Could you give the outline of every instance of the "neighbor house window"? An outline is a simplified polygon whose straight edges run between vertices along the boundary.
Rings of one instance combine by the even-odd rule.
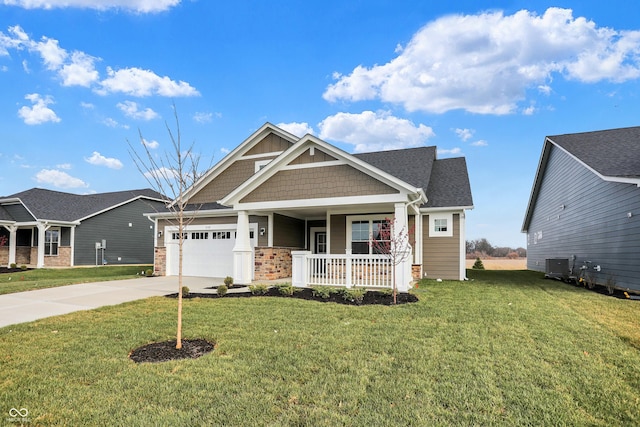
[[[355,219],[350,222],[351,228],[350,238],[351,242],[351,248],[352,254],[369,254],[376,253],[370,242],[372,240],[376,240],[380,242],[389,242],[389,234],[383,230],[388,229],[387,219],[377,217],[373,217],[368,219]]]
[[[52,256],[58,256],[58,250],[60,242],[60,228],[53,228],[45,231],[45,255]]]
[[[429,237],[453,237],[453,213],[433,213],[429,215]]]

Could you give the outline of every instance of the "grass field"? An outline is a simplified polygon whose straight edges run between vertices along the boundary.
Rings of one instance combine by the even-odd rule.
[[[491,259],[482,259],[483,264],[486,270],[527,270],[526,258],[513,259],[503,258],[495,258]],[[466,268],[470,270],[475,262],[475,259],[466,259]]]
[[[185,338],[205,338],[217,342],[215,351],[198,359],[157,364],[135,364],[126,357],[132,349],[150,342],[169,339],[174,335],[176,300],[159,297],[0,329],[0,412],[5,418],[12,408],[27,408],[29,425],[82,425],[173,426],[184,425],[281,426],[520,425],[640,426],[640,302],[607,297],[556,281],[544,280],[540,273],[521,271],[469,271],[470,282],[421,282],[416,291],[421,302],[399,306],[350,306],[271,297],[185,300]]]
[[[42,269],[36,269],[11,273],[0,274],[0,294],[19,292],[74,284],[134,278],[143,271],[152,266],[101,266],[99,267],[80,267],[76,268]]]

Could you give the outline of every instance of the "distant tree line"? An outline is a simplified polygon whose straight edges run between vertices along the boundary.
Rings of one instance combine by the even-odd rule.
[[[494,247],[485,237],[480,239],[466,241],[466,250],[467,258],[478,258],[497,257],[495,258],[503,257],[513,259],[526,257],[526,249],[521,247],[517,248],[505,247]]]

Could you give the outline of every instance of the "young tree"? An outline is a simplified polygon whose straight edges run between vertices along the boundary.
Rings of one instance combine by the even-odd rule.
[[[370,240],[370,245],[374,254],[380,254],[389,259],[392,266],[393,303],[397,304],[397,284],[395,272],[395,267],[406,260],[411,256],[411,238],[412,231],[403,226],[398,230],[396,230],[397,224],[395,219],[385,218],[385,220],[380,222],[374,222],[374,228]]]
[[[177,111],[174,104],[173,108],[175,123],[175,131],[165,122],[171,144],[171,148],[162,155],[156,156],[151,150],[140,130],[139,134],[140,142],[143,148],[141,153],[128,140],[130,154],[139,171],[141,172],[153,189],[168,198],[165,207],[172,215],[166,221],[177,228],[178,252],[178,297],[176,349],[182,349],[183,263],[183,249],[186,228],[193,220],[201,205],[189,206],[185,194],[187,190],[197,182],[202,175],[199,168],[200,156],[193,152],[193,143],[183,148]]]

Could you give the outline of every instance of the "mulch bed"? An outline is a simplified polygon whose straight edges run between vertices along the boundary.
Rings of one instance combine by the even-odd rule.
[[[228,293],[221,297],[216,294],[202,293],[190,293],[182,298],[188,299],[197,298],[232,298],[255,297],[264,296],[271,297],[295,298],[313,301],[324,302],[330,302],[349,305],[393,305],[393,296],[382,292],[374,291],[367,291],[364,295],[362,302],[345,300],[341,294],[333,293],[326,299],[314,295],[312,289],[308,288],[297,288],[293,295],[282,295],[277,288],[273,287],[268,289],[266,294],[262,295],[253,295],[250,291],[234,293]],[[408,293],[397,293],[397,304],[413,303],[419,301],[415,295]],[[166,295],[172,299],[177,297],[177,293]]]
[[[161,342],[148,344],[134,350],[129,354],[129,358],[137,363],[150,362],[150,363],[163,362],[172,360],[191,359],[195,359],[208,353],[214,350],[215,345],[207,340],[201,339],[183,340],[181,349],[176,349],[176,340],[172,340]]]
[[[24,270],[18,267],[16,268],[0,267],[0,274],[14,273],[23,272],[31,269],[28,269]]]

